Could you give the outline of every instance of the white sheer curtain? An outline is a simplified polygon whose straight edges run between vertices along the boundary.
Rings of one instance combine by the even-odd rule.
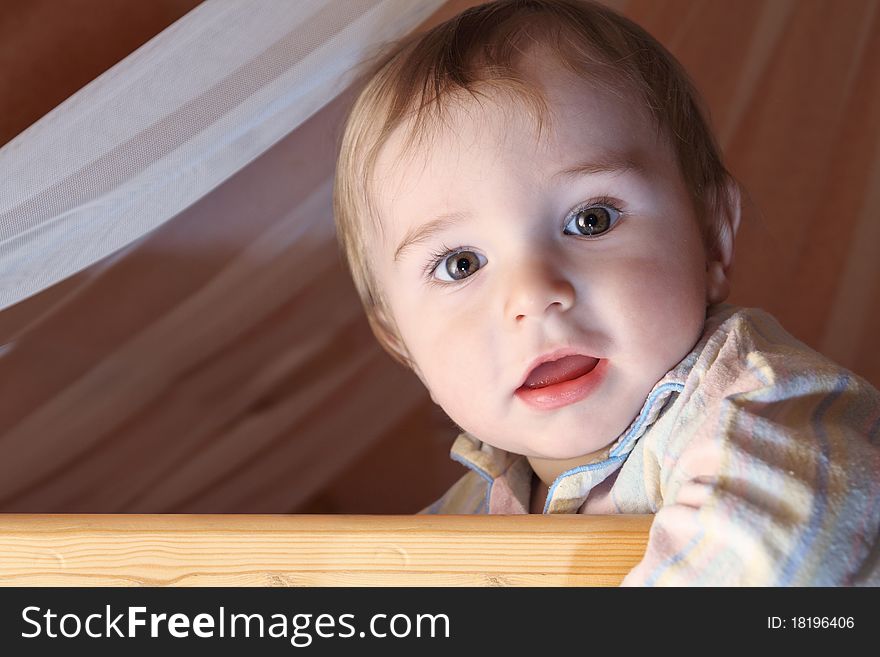
[[[341,92],[351,80],[354,67],[374,45],[410,31],[443,2],[439,0],[263,0],[255,2],[208,0],[67,100],[0,150],[0,310],[64,279],[146,234],[198,200],[285,136]]]

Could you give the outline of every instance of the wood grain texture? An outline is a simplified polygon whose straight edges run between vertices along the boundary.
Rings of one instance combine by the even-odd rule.
[[[0,585],[9,586],[616,586],[643,555],[652,516],[477,516],[167,515],[32,515],[0,514]]]

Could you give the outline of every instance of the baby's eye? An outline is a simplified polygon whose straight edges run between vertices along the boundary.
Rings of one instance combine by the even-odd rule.
[[[470,250],[461,250],[450,253],[448,251],[444,254],[439,254],[435,260],[435,266],[432,273],[436,275],[439,279],[448,282],[453,282],[458,281],[470,276],[487,262],[486,258]]]
[[[566,234],[575,234],[585,236],[596,236],[606,232],[614,225],[621,215],[621,211],[609,206],[601,205],[591,205],[577,210],[572,213],[572,218],[566,225]],[[569,226],[573,226],[572,232],[568,232]]]

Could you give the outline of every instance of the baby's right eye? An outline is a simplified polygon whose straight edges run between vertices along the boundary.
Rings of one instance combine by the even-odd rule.
[[[487,263],[486,258],[470,250],[447,251],[433,255],[433,266],[430,272],[430,276],[435,276],[444,282],[454,282],[462,280],[470,276]]]

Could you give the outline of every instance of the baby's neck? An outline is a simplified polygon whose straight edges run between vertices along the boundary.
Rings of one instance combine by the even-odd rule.
[[[586,455],[569,459],[551,459],[529,456],[527,458],[534,472],[545,487],[549,487],[560,474],[578,466],[601,461],[607,458],[610,450],[610,446],[606,446],[600,450]]]
[[[548,487],[537,475],[533,473],[528,513],[533,514],[542,514],[544,505],[546,501],[548,491]]]

